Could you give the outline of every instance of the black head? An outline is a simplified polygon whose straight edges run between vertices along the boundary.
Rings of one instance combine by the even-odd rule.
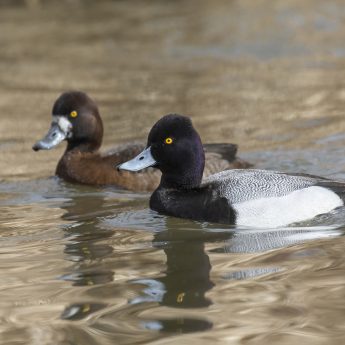
[[[52,111],[53,118],[51,127],[45,138],[35,144],[33,150],[48,149],[57,146],[63,139],[68,141],[67,151],[76,148],[82,151],[92,151],[96,150],[101,146],[103,134],[103,126],[96,103],[84,92],[76,91],[70,91],[62,94],[55,102]]]
[[[201,182],[205,161],[204,150],[199,136],[197,132],[194,128],[191,121],[188,117],[176,114],[168,114],[160,119],[153,127],[150,132],[148,138],[147,147],[150,147],[152,156],[157,163],[156,165],[162,172],[162,184],[173,186],[181,186],[187,188],[197,187]]]

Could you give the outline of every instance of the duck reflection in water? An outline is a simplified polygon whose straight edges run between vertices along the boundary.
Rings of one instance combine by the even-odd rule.
[[[114,272],[104,267],[100,268],[99,260],[111,255],[114,249],[111,245],[107,244],[106,240],[112,237],[114,231],[100,229],[99,224],[99,215],[106,215],[111,212],[106,207],[103,193],[80,194],[78,193],[69,200],[61,207],[67,211],[62,218],[68,221],[75,221],[73,225],[65,229],[65,236],[68,241],[65,246],[64,252],[67,260],[73,263],[69,268],[67,273],[60,277],[60,279],[72,282],[73,286],[91,286],[109,283],[113,281],[114,277]],[[106,307],[104,303],[94,303],[86,302],[84,303],[75,303],[66,307],[61,316],[62,319],[79,320],[84,318],[93,313]]]
[[[137,279],[132,281],[133,284],[138,284],[146,286],[142,289],[143,295],[135,297],[128,302],[134,304],[156,302],[163,306],[188,309],[193,308],[204,308],[209,306],[213,303],[206,295],[215,285],[210,278],[211,265],[209,257],[205,251],[205,242],[224,240],[232,235],[228,233],[217,234],[204,231],[199,223],[188,223],[188,230],[182,230],[173,228],[156,233],[152,242],[154,247],[163,250],[167,257],[166,264],[166,269],[163,276],[152,279]],[[192,318],[189,316],[181,316],[176,318],[149,320],[141,321],[144,328],[168,332],[187,333],[207,330],[213,327],[213,323],[205,318]],[[169,223],[169,219],[167,219],[167,226]]]
[[[75,286],[99,286],[98,291],[108,291],[108,304],[100,302],[99,297],[84,302],[79,300],[67,306],[61,317],[65,319],[74,320],[82,319],[97,311],[99,320],[107,319],[110,325],[122,311],[109,304],[110,299],[123,289],[140,288],[141,292],[129,300],[127,310],[143,310],[151,309],[153,303],[171,308],[188,309],[209,307],[213,302],[208,293],[215,285],[210,276],[211,266],[209,255],[215,252],[227,255],[231,261],[231,253],[257,253],[281,248],[309,240],[342,235],[338,229],[298,228],[267,230],[219,228],[221,226],[166,217],[160,218],[163,226],[157,225],[156,219],[157,232],[153,234],[152,247],[163,251],[166,256],[166,267],[160,276],[137,278],[124,285],[114,284],[114,274],[117,265],[117,258],[107,264],[100,264],[100,260],[107,257],[111,259],[116,254],[110,240],[115,233],[116,226],[109,227],[102,224],[106,216],[108,221],[114,210],[114,204],[104,200],[104,193],[92,194],[83,193],[73,197],[63,206],[66,211],[63,219],[76,222],[65,230],[68,241],[65,248],[66,259],[73,263],[65,275],[60,278],[71,282]],[[165,332],[195,332],[213,328],[213,323],[205,318],[182,315],[178,317],[156,317],[152,320],[138,316],[137,324],[147,329]],[[237,263],[232,271],[222,277],[226,280],[250,279],[267,274],[275,274],[281,267],[266,265],[259,267],[240,267]],[[213,243],[208,253],[205,248],[207,243]],[[141,229],[142,222],[138,219],[137,228]],[[113,220],[121,218],[119,213]],[[120,206],[123,210],[123,200]],[[96,291],[94,297],[99,296]]]
[[[152,243],[155,248],[163,250],[167,257],[167,268],[163,277],[156,279],[140,279],[130,282],[131,285],[136,284],[145,285],[143,297],[138,296],[129,302],[130,305],[152,301],[158,301],[162,305],[184,308],[206,307],[212,303],[204,294],[214,286],[209,277],[211,267],[208,255],[205,253],[204,244],[206,239],[200,236],[200,227],[196,222],[194,231],[176,231],[176,229],[162,231],[155,234]],[[102,218],[114,212],[113,206],[107,210],[103,197],[94,195],[90,198],[84,195],[76,197],[65,203],[64,207],[67,211],[63,217],[66,221],[78,221],[66,230],[66,236],[69,240],[64,251],[67,255],[67,259],[74,263],[67,274],[60,278],[72,282],[74,286],[90,286],[99,284],[103,285],[114,281],[114,271],[104,269],[106,265],[99,266],[99,259],[113,255],[114,248],[103,241],[114,235],[114,230],[105,230],[95,214],[95,210],[103,210]],[[208,320],[185,317],[181,317],[173,319],[147,320],[137,320],[143,328],[172,332],[194,332],[208,329],[213,326]],[[107,307],[107,305],[100,303],[93,303],[88,302],[82,303],[78,302],[67,305],[60,318],[72,320],[78,320],[83,319],[93,313]],[[165,227],[169,227],[169,219]],[[105,314],[101,319],[110,315]]]
[[[132,282],[136,284],[142,284],[146,286],[143,291],[146,295],[136,297],[129,302],[133,304],[147,302],[156,301],[165,306],[183,308],[199,308],[206,307],[212,304],[211,300],[205,296],[206,292],[213,288],[214,284],[210,279],[211,264],[208,256],[205,251],[205,242],[231,236],[229,233],[222,234],[208,233],[202,230],[201,227],[192,230],[189,223],[188,230],[174,229],[162,231],[155,234],[153,241],[153,247],[163,250],[167,258],[164,276],[154,279],[137,279]],[[198,223],[193,223],[197,227]]]
[[[156,278],[146,278],[133,280],[132,283],[144,285],[143,294],[132,299],[130,303],[158,302],[165,306],[181,308],[200,308],[207,307],[213,303],[205,294],[213,288],[214,284],[210,278],[211,266],[209,257],[205,250],[205,243],[215,243],[210,253],[222,253],[226,255],[233,253],[260,253],[275,249],[282,248],[308,240],[340,235],[338,230],[314,228],[290,228],[274,230],[222,229],[218,225],[213,229],[210,223],[205,230],[201,223],[189,221],[186,230],[176,229],[176,224],[169,229],[169,221],[174,222],[173,218],[166,218],[167,230],[157,232],[154,236],[153,246],[158,249],[162,249],[166,255],[166,269],[163,276]],[[226,278],[241,279],[252,278],[279,271],[279,267],[266,266],[264,267],[251,267],[232,272]]]
[[[105,204],[104,196],[99,193],[94,193],[89,196],[87,195],[75,196],[61,207],[67,211],[62,218],[69,221],[76,221],[73,225],[65,229],[65,236],[68,240],[64,252],[68,255],[67,260],[75,262],[80,262],[79,268],[88,266],[88,262],[94,260],[106,257],[113,252],[113,247],[103,241],[105,240],[113,235],[114,231],[101,229],[99,225],[99,216],[107,215],[107,211]],[[98,213],[94,211],[99,209]]]

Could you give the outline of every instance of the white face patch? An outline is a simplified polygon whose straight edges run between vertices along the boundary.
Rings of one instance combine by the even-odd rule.
[[[48,150],[56,146],[60,143],[67,138],[71,138],[73,134],[71,128],[72,130],[72,125],[69,120],[62,116],[53,116],[51,126],[48,132],[44,138],[40,140],[34,145],[33,149],[37,151],[38,150]]]
[[[72,127],[73,127],[71,123],[66,117],[62,116],[53,116],[53,118],[52,123],[57,124],[62,132],[67,136],[65,137],[71,137],[72,133],[71,132]]]

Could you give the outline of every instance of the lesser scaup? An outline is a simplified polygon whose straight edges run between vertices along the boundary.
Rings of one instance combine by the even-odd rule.
[[[312,218],[319,214],[326,213],[342,205],[344,196],[345,184],[316,176],[249,169],[228,170],[210,176],[202,182],[202,178],[205,159],[203,147],[199,136],[188,117],[175,114],[165,116],[154,125],[149,134],[146,150],[131,160],[118,166],[120,170],[137,171],[150,166],[157,166],[162,172],[160,185],[154,192],[150,199],[150,207],[163,214],[197,220],[246,226],[267,227],[275,227],[287,225]]]
[[[86,93],[77,91],[64,92],[56,101],[52,110],[52,123],[47,135],[33,146],[34,151],[51,149],[67,139],[67,147],[56,168],[56,175],[69,182],[93,185],[114,185],[136,191],[144,191],[153,190],[158,186],[160,179],[160,172],[154,169],[138,174],[133,174],[126,172],[119,172],[113,169],[114,165],[128,160],[143,150],[144,145],[139,143],[132,143],[123,145],[114,150],[102,156],[99,151],[103,136],[103,124],[96,104]],[[205,144],[206,162],[205,176],[222,170],[250,166],[248,163],[236,157],[237,146],[233,144]]]

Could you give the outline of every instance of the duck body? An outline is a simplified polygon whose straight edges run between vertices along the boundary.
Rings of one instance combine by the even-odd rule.
[[[99,151],[93,152],[82,152],[78,150],[74,150],[66,151],[61,158],[58,163],[55,174],[67,182],[98,186],[112,185],[135,191],[151,191],[155,189],[159,183],[161,173],[155,169],[148,169],[148,171],[132,174],[128,172],[119,172],[113,169],[114,164],[119,164],[125,160],[131,158],[142,150],[143,145],[131,143],[120,147],[108,154],[106,152],[103,156]]]
[[[285,174],[281,172],[260,170],[245,170],[240,169],[224,171],[208,177],[198,188],[190,189],[172,189],[161,186],[152,194],[150,201],[150,207],[160,213],[172,216],[197,220],[242,226],[265,227],[274,227],[283,226],[313,218],[320,214],[327,213],[336,208],[344,205],[345,184],[310,175],[302,176]]]
[[[146,146],[142,143],[130,143],[122,145],[103,155],[100,151],[103,135],[103,124],[96,104],[85,92],[71,91],[62,94],[55,102],[52,112],[52,123],[47,135],[33,146],[34,151],[50,149],[58,145],[63,141],[67,141],[67,147],[56,168],[56,175],[68,182],[92,185],[113,185],[135,191],[153,191],[159,184],[161,177],[160,171],[156,169],[151,169],[135,174],[114,170],[114,166],[130,159],[142,151]],[[206,159],[205,176],[227,169],[250,167],[248,163],[236,157],[237,145],[224,143],[220,144],[205,144]]]
[[[267,227],[279,227],[310,219],[320,214],[326,213],[344,205],[345,187],[344,183],[310,175],[284,173],[275,171],[249,169],[227,170],[210,176],[202,181],[202,173],[204,166],[204,159],[201,140],[188,118],[180,115],[167,115],[156,123],[149,134],[147,148],[144,155],[140,153],[135,159],[120,165],[120,169],[131,170],[145,167],[145,156],[151,155],[151,165],[155,164],[162,172],[161,182],[150,198],[150,207],[160,213],[172,216],[202,221],[244,226]],[[166,146],[164,138],[173,138],[173,143]]]

